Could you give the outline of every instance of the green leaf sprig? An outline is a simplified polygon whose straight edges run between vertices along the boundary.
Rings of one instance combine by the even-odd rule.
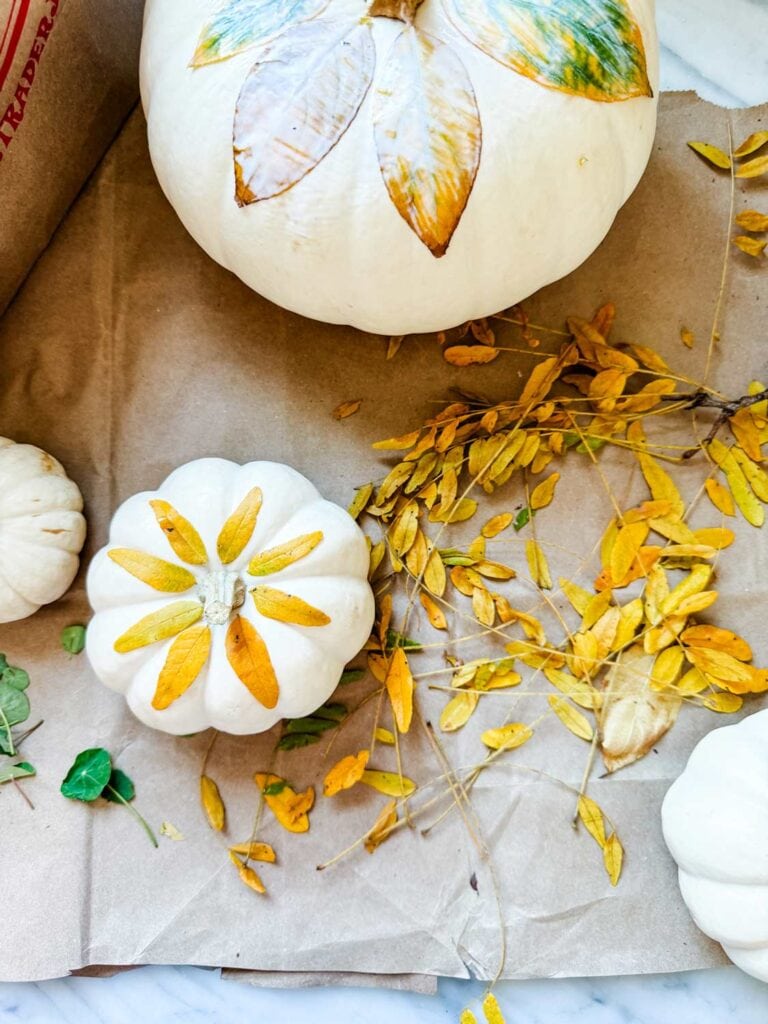
[[[145,819],[130,803],[135,798],[135,787],[133,781],[121,769],[113,767],[111,755],[105,748],[89,748],[79,753],[75,759],[60,787],[61,792],[66,798],[90,803],[101,797],[111,802],[121,804],[129,810],[142,826],[153,845],[158,848],[158,841],[153,831]]]

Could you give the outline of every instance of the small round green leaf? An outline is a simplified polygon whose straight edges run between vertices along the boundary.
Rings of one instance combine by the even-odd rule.
[[[29,676],[27,672],[20,668],[6,665],[0,675],[0,679],[17,690],[25,690],[29,684]]]
[[[79,753],[61,785],[60,789],[62,794],[68,798],[89,802],[94,800],[101,795],[103,789],[109,782],[112,771],[111,757],[108,751],[102,748],[90,748]]]
[[[0,682],[0,707],[5,718],[3,725],[13,726],[26,720],[30,713],[30,703],[25,693],[10,683],[6,682],[7,670]]]
[[[135,797],[135,789],[133,781],[120,768],[114,768],[110,775],[108,783],[102,794],[105,799],[113,803],[130,802]]]
[[[62,631],[60,639],[63,649],[71,654],[77,654],[81,653],[85,646],[86,627],[82,625],[76,624],[65,627]]]

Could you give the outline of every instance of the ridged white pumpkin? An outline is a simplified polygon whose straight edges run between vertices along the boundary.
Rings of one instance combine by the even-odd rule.
[[[661,809],[665,841],[678,864],[681,893],[696,923],[707,935],[721,943],[729,958],[746,972],[768,982],[768,709],[727,727],[716,729],[704,737],[695,748],[684,771],[669,789]]]
[[[573,270],[593,252],[642,176],[655,132],[658,51],[653,0],[424,0],[285,0],[147,0],[140,78],[151,156],[160,184],[189,232],[210,255],[266,298],[307,316],[387,335],[438,330],[506,308]]]
[[[356,654],[370,634],[374,613],[373,595],[367,580],[369,557],[363,533],[344,509],[324,499],[307,479],[286,465],[262,461],[241,465],[212,457],[191,462],[174,471],[156,491],[135,494],[118,509],[111,524],[109,543],[93,558],[86,583],[94,615],[87,632],[87,653],[96,675],[108,686],[124,694],[131,709],[146,725],[181,735],[212,727],[236,734],[259,733],[282,719],[313,713],[332,693],[348,660]]]
[[[83,502],[79,489],[56,459],[37,447],[0,437],[0,623],[15,621],[31,615],[42,606],[60,598],[70,586],[78,570],[80,553],[85,539],[86,523],[82,514]]]

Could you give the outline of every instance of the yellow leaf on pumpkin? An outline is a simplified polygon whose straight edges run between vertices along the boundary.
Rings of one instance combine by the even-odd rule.
[[[189,564],[202,565],[207,562],[207,552],[204,544],[195,527],[168,502],[164,500],[154,499],[149,502],[157,521],[177,556]]]
[[[211,631],[208,625],[203,624],[190,626],[178,635],[171,645],[159,676],[155,693],[152,699],[152,707],[158,710],[164,710],[185,693],[196,679],[209,656],[211,643]]]
[[[119,636],[114,643],[114,650],[119,653],[126,653],[178,634],[199,620],[203,613],[203,606],[198,601],[178,601],[170,604],[144,617]]]
[[[276,706],[279,695],[279,686],[267,647],[257,630],[244,616],[237,615],[229,625],[226,637],[226,650],[227,658],[236,675],[253,696],[265,707],[270,709]]]
[[[224,524],[217,538],[217,553],[222,564],[229,564],[234,561],[240,556],[252,537],[263,500],[262,490],[258,487],[253,487],[248,492]]]
[[[322,531],[316,531],[298,537],[263,552],[254,557],[250,562],[247,570],[250,575],[257,576],[263,576],[279,572],[310,554],[320,543],[324,538]]]
[[[308,627],[319,627],[324,626],[331,622],[331,618],[321,610],[314,607],[299,597],[264,585],[259,585],[250,590],[257,610],[261,615],[280,622]]]
[[[138,550],[122,548],[114,548],[107,551],[109,558],[131,575],[156,590],[166,593],[181,593],[193,587],[197,581],[195,576],[188,570],[183,567]]]

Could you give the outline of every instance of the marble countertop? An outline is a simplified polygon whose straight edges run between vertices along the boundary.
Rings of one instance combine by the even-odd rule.
[[[24,1024],[124,1024],[168,1022],[183,1024],[238,1024],[250,1020],[265,1024],[415,1024],[457,1023],[461,1010],[469,1004],[478,1014],[483,985],[471,982],[441,981],[436,997],[380,990],[331,988],[281,991],[222,981],[218,971],[195,968],[153,967],[134,970],[105,979],[67,978],[37,984],[0,984],[0,1024],[20,1021]],[[563,1024],[577,1018],[581,1024],[706,1024],[764,1024],[768,1018],[768,988],[731,967],[717,970],[639,977],[532,981],[499,984],[496,991],[508,1024]],[[658,18],[662,44],[662,88],[695,90],[702,97],[725,106],[752,105],[768,101],[768,0],[658,0]]]

